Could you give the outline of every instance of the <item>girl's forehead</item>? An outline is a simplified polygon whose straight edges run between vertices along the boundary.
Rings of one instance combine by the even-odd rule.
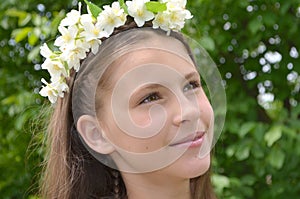
[[[164,64],[169,66],[174,67],[179,64],[190,65],[194,65],[186,47],[182,42],[175,38],[167,35],[162,35],[152,34],[151,37],[147,38],[144,40],[133,45],[126,50],[122,52],[122,55],[118,56],[110,67],[113,67],[113,73],[116,77],[129,70],[140,65],[155,63]]]
[[[153,66],[157,69],[157,66],[161,66],[161,69],[167,67],[178,72],[183,74],[191,70],[196,70],[194,64],[183,45],[178,47],[175,51],[167,48],[147,47],[133,50],[122,56],[118,61],[113,64],[113,74],[111,77],[112,83],[118,81],[124,74],[128,74],[131,70],[139,68],[144,68],[144,70],[139,71],[145,71],[144,73],[139,75],[145,76],[150,75],[149,71],[152,70]],[[156,70],[159,76],[159,70]],[[151,74],[154,75],[153,71]]]

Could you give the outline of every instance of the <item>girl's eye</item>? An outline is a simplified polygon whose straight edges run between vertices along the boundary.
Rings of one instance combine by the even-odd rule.
[[[183,90],[184,92],[195,89],[200,87],[200,83],[197,81],[191,81],[186,85],[184,86]]]
[[[152,92],[154,93],[151,93],[144,98],[143,98],[139,104],[144,104],[148,103],[161,99],[161,98],[157,92]]]

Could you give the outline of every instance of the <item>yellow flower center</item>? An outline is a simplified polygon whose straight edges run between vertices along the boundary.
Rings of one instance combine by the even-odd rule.
[[[165,20],[164,20],[163,16],[159,16],[158,18],[157,16],[157,20],[159,24],[163,24]]]
[[[58,64],[54,64],[53,66],[54,70],[58,70],[57,71],[61,69]]]
[[[50,96],[54,95],[54,92],[52,90],[48,90],[48,96]]]
[[[112,9],[113,13],[116,15],[117,15],[119,10],[117,9]]]
[[[65,35],[64,34],[63,39],[67,42],[68,42],[72,39],[71,38],[69,34]]]
[[[171,21],[178,21],[179,18],[178,17],[175,13],[172,13],[171,16]]]
[[[74,54],[75,57],[76,54],[80,54],[78,53],[80,52],[78,48],[77,48],[73,50]]]
[[[141,17],[145,14],[144,13],[143,10],[138,10],[137,13],[138,16]]]
[[[109,24],[115,24],[115,18],[113,17],[109,17],[108,22],[109,20]]]
[[[125,16],[126,15],[122,15],[119,17],[121,21],[124,21],[126,19]]]
[[[100,32],[100,30],[96,28],[93,29],[93,34],[96,35],[98,35]]]

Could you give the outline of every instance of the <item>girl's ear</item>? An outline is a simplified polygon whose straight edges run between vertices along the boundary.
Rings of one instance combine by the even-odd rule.
[[[95,151],[102,154],[109,154],[115,151],[115,149],[106,136],[104,132],[101,128],[96,118],[93,117],[88,115],[81,115],[77,122],[77,129],[81,136],[89,147]]]

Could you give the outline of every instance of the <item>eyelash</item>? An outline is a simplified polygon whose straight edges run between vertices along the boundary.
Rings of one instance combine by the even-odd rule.
[[[186,86],[191,85],[193,86],[192,89],[196,89],[200,87],[201,86],[200,82],[196,81],[191,81],[185,86],[184,86],[183,90],[185,91],[183,92],[187,92],[185,90]]]
[[[139,105],[144,104],[150,103],[157,100],[161,99],[161,97],[159,93],[160,92],[153,92],[149,94],[140,101]],[[186,86],[191,85],[193,86],[192,89],[196,89],[200,87],[200,83],[197,81],[191,81],[186,85],[185,85],[183,89],[185,93],[187,91],[189,90],[185,90]],[[155,99],[152,98],[155,97]]]
[[[158,92],[153,92],[149,94],[144,98],[143,98],[139,104],[139,105],[142,104],[146,104],[151,102],[154,101],[161,99],[161,98]],[[150,99],[151,97],[155,97],[155,99]],[[148,101],[146,103],[146,100],[150,100]]]

